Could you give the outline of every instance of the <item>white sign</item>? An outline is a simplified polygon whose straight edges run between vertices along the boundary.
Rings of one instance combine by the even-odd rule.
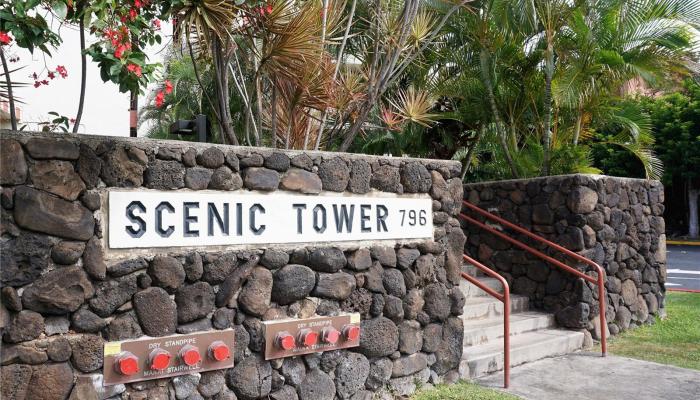
[[[212,192],[206,191],[180,192],[139,190],[135,191],[110,191],[108,199],[108,228],[110,248],[137,248],[191,246],[298,243],[305,242],[333,242],[390,239],[410,239],[433,238],[432,201],[427,195],[382,197],[352,196],[308,196],[277,193],[265,194],[245,192]]]

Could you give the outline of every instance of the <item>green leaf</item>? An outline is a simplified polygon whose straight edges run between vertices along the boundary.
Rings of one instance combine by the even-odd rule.
[[[109,76],[117,76],[121,72],[122,66],[121,64],[117,63],[110,65],[108,72],[109,71]]]

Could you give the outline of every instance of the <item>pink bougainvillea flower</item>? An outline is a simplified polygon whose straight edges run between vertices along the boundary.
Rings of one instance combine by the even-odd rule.
[[[12,40],[12,39],[9,35],[9,34],[3,31],[0,31],[0,45],[8,45]]]
[[[142,75],[142,71],[141,67],[135,64],[128,64],[127,66],[127,70],[135,75],[140,78]]]
[[[163,106],[165,93],[163,91],[159,91],[156,96],[155,99],[155,103],[157,108],[158,107],[159,108]]]
[[[67,76],[68,75],[67,72],[66,68],[62,65],[59,65],[56,67],[56,71],[61,77],[65,79]]]
[[[156,30],[160,30],[161,28],[161,21],[158,19],[154,19],[152,22],[152,24],[155,28]]]
[[[171,94],[173,90],[173,87],[172,83],[168,80],[166,80],[165,83],[165,94]]]
[[[115,50],[114,52],[114,56],[117,58],[122,58],[125,51],[126,51],[127,47],[124,45],[118,45]]]

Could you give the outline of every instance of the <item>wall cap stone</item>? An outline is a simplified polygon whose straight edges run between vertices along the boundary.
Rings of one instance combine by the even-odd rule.
[[[661,181],[657,180],[638,178],[622,177],[600,174],[591,174],[578,173],[574,174],[555,175],[539,177],[514,179],[473,182],[465,183],[462,185],[466,188],[481,185],[486,185],[497,184],[501,185],[507,183],[519,183],[540,182],[548,180],[562,180],[571,179],[577,177],[584,177],[596,180],[613,179],[630,182],[648,182],[653,185],[661,185]]]
[[[444,166],[451,169],[456,168],[462,170],[460,161],[405,157],[397,157],[362,154],[307,150],[289,150],[266,147],[238,146],[210,143],[189,142],[185,141],[156,139],[141,137],[134,138],[128,137],[85,134],[62,133],[31,131],[14,131],[0,128],[0,137],[18,140],[23,143],[34,137],[44,138],[49,137],[57,139],[72,140],[81,143],[97,144],[107,141],[152,148],[158,146],[179,147],[185,150],[190,147],[196,149],[198,153],[212,147],[218,148],[225,152],[232,150],[238,154],[255,153],[266,155],[276,152],[286,154],[290,159],[301,154],[306,154],[310,156],[319,156],[325,159],[330,159],[336,157],[342,157],[348,160],[385,161],[390,160],[400,162],[417,162],[427,165],[433,165]]]

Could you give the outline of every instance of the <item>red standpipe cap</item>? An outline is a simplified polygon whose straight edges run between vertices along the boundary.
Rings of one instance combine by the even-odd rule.
[[[139,372],[138,362],[138,358],[134,354],[130,352],[123,352],[118,356],[116,361],[115,368],[118,373],[122,375],[128,376],[133,375]]]
[[[190,345],[184,345],[180,352],[180,356],[184,363],[189,366],[193,366],[201,361],[201,356],[197,347]]]
[[[230,350],[228,346],[222,341],[214,341],[209,347],[209,356],[216,361],[223,361],[230,358]]]
[[[323,329],[323,341],[326,343],[332,344],[336,344],[338,341],[340,337],[340,332],[336,329],[332,327],[328,327]]]
[[[343,327],[343,334],[346,340],[351,341],[355,341],[359,339],[360,335],[360,327],[355,325],[347,325]]]
[[[150,369],[155,370],[161,371],[165,369],[169,366],[171,359],[171,355],[168,351],[161,349],[154,349],[150,354],[149,361]]]
[[[277,334],[276,341],[278,346],[283,350],[290,350],[294,348],[296,344],[294,337],[290,334],[285,331]]]
[[[310,347],[316,345],[318,341],[319,336],[318,333],[313,331],[309,329],[302,329],[299,334],[300,342],[306,347]]]

